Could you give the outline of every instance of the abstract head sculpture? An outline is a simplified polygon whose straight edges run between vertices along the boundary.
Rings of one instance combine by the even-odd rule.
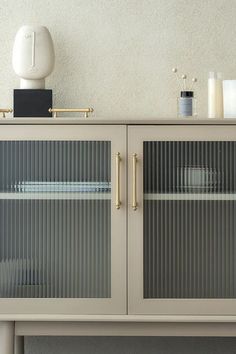
[[[13,50],[12,62],[15,73],[21,78],[20,85],[20,89],[45,89],[45,78],[50,75],[53,70],[55,61],[55,57],[53,43],[50,33],[46,27],[42,26],[23,26],[18,31],[16,35]]]

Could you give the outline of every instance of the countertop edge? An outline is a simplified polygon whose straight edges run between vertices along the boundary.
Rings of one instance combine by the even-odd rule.
[[[199,118],[191,119],[155,119],[108,119],[96,118],[90,117],[85,119],[79,118],[35,118],[0,118],[0,125],[236,125],[236,118],[232,119],[197,119]]]

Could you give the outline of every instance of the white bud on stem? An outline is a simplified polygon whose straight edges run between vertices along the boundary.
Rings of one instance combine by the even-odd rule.
[[[186,91],[186,83],[187,75],[185,74],[182,75],[183,83],[183,90]]]

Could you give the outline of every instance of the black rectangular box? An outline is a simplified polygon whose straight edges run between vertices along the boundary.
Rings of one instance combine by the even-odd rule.
[[[49,113],[47,109],[52,108],[52,90],[44,89],[14,89],[14,117],[52,117],[52,113]]]

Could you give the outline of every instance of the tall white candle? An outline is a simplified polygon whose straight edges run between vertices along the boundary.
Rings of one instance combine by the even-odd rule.
[[[208,118],[213,118],[222,119],[223,117],[223,92],[222,81],[222,77],[221,73],[210,72],[209,74],[208,83]]]

